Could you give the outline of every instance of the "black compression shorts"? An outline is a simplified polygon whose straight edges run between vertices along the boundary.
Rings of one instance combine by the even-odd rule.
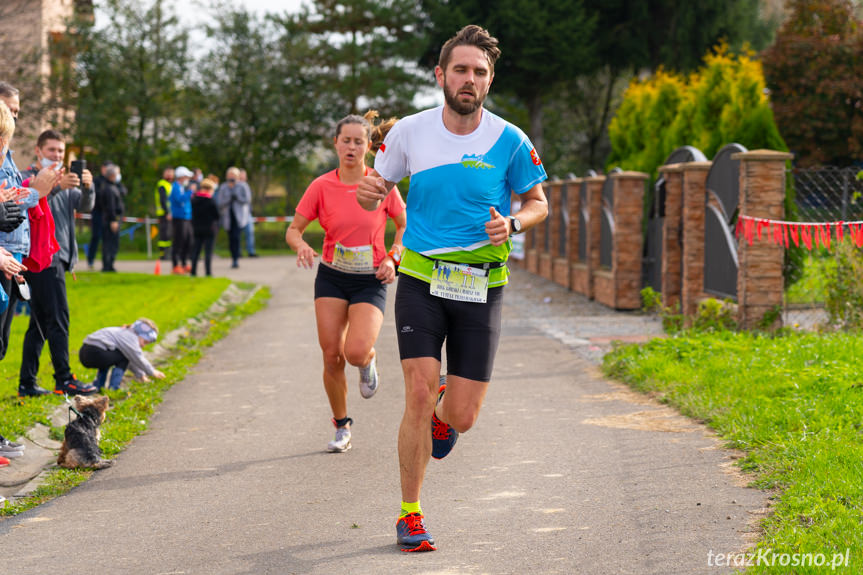
[[[348,300],[349,306],[358,303],[369,303],[379,308],[381,312],[385,312],[387,286],[377,279],[374,274],[358,274],[342,272],[323,264],[319,264],[315,282],[315,299],[326,297]]]
[[[472,380],[490,382],[495,356],[500,338],[503,286],[488,288],[487,303],[461,302],[430,295],[430,284],[402,273],[399,277],[395,305],[395,315],[400,356],[401,360],[422,357],[433,357],[440,361],[442,346],[446,340],[447,373]]]

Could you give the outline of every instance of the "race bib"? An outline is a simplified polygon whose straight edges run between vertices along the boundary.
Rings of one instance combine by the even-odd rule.
[[[435,261],[430,288],[430,294],[445,299],[478,303],[487,303],[488,271],[483,269],[475,268],[465,264],[459,264]]]
[[[332,266],[341,271],[353,273],[374,273],[373,248],[371,245],[352,247],[346,247],[337,242],[334,251]]]

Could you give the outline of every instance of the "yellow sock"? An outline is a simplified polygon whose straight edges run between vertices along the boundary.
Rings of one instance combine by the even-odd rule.
[[[410,503],[402,501],[401,504],[401,512],[399,518],[404,517],[411,513],[415,513],[422,514],[421,506],[419,501]]]

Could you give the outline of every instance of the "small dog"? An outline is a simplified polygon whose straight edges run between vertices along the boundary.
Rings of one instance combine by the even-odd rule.
[[[65,429],[65,437],[57,461],[60,466],[66,468],[80,468],[103,469],[111,466],[114,461],[102,459],[102,453],[99,446],[100,434],[99,426],[105,419],[109,401],[108,396],[92,397],[74,396],[74,408],[79,415],[75,420],[68,423]]]

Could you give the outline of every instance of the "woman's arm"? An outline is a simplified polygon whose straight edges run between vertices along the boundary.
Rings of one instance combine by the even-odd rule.
[[[297,266],[311,269],[314,264],[314,258],[318,255],[308,243],[303,240],[302,236],[306,228],[310,222],[307,218],[296,212],[293,220],[287,229],[285,238],[289,247],[297,253]]]

